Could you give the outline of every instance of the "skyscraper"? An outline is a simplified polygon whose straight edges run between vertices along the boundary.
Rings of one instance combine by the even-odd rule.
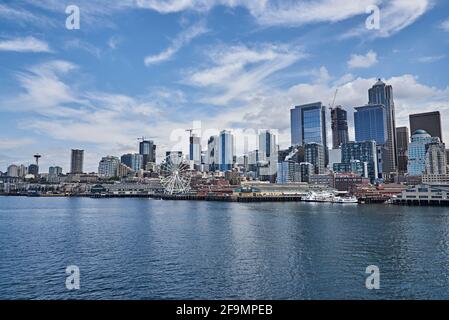
[[[380,104],[378,105],[368,105],[361,107],[357,107],[354,116],[355,130],[356,142],[375,141],[377,152],[377,167],[376,172],[384,174],[390,174],[389,168],[384,167],[384,158],[387,157],[388,149],[386,146],[388,137],[387,124],[387,114],[385,106]]]
[[[71,154],[71,168],[70,173],[75,174],[79,174],[83,173],[84,152],[84,151],[85,150],[72,149]]]
[[[230,131],[223,130],[219,136],[219,170],[223,172],[226,171],[231,170],[234,162],[234,156],[235,150],[234,137]]]
[[[398,159],[398,169],[399,173],[406,173],[407,171],[408,154],[409,138],[409,132],[407,127],[400,127],[396,128],[397,143]]]
[[[136,172],[143,168],[143,155],[139,154],[125,154],[121,156],[121,162]]]
[[[99,163],[98,172],[99,176],[106,178],[110,178],[119,176],[118,175],[118,170],[120,163],[120,162],[119,158],[112,156],[106,156],[108,157],[103,157]]]
[[[442,142],[443,140],[442,131],[441,118],[439,110],[434,112],[430,112],[417,114],[413,114],[409,116],[410,124],[410,129],[412,133],[418,130],[424,130],[433,137],[438,137]]]
[[[425,173],[429,175],[443,175],[447,174],[447,161],[445,151],[445,144],[440,142],[434,142],[427,145],[426,156],[426,169]]]
[[[354,114],[355,136],[357,142],[368,141],[374,140],[378,145],[382,145],[386,144],[388,135],[386,123],[387,115],[386,108],[382,105],[368,105],[360,107],[355,107],[356,111]]]
[[[393,89],[391,85],[387,85],[379,79],[377,83],[369,90],[369,100],[368,104],[371,105],[379,104],[384,106],[386,110],[386,119],[387,137],[383,155],[383,173],[392,173],[397,171],[397,149],[396,132],[395,109],[393,95]]]
[[[411,141],[408,152],[408,166],[407,170],[409,175],[414,176],[420,176],[424,174],[426,170],[426,161],[427,155],[428,145],[434,143],[440,143],[439,137],[432,137],[424,130],[418,130],[413,133]]]
[[[316,143],[309,143],[305,145],[305,161],[314,165],[314,173],[317,174],[324,174],[326,165],[325,164],[325,153],[324,146],[320,144]]]
[[[139,152],[143,157],[143,166],[141,166],[145,169],[148,162],[156,163],[156,146],[152,140],[147,140],[143,139],[139,144]]]
[[[208,141],[207,154],[207,160],[208,170],[212,172],[218,170],[219,158],[219,150],[218,152],[219,144],[219,136],[211,136]]]
[[[377,147],[375,141],[362,141],[360,142],[349,142],[342,145],[342,164],[352,164],[354,160],[367,163],[368,176],[372,181],[378,178],[379,173],[378,170]]]
[[[278,157],[278,146],[276,141],[276,137],[270,130],[264,130],[259,135],[259,152],[260,157],[259,161],[259,178],[263,181],[267,181],[274,182],[276,174],[277,169]]]
[[[62,174],[62,168],[58,166],[53,166],[49,167],[49,175],[54,176],[58,176]]]
[[[192,162],[196,165],[200,165],[201,163],[201,138],[194,134],[190,136],[189,151],[189,160],[194,161]]]
[[[337,149],[344,143],[349,141],[348,131],[347,112],[342,106],[338,106],[331,109],[331,120],[333,149]]]
[[[19,176],[18,171],[18,166],[13,164],[13,165],[8,166],[7,171],[7,176],[12,177],[17,177]]]
[[[326,116],[325,107],[320,102],[297,106],[291,110],[291,141],[292,145],[296,145],[303,146],[308,143],[317,143],[327,147],[326,122]]]

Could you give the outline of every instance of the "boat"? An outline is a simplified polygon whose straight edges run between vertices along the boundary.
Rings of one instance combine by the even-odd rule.
[[[333,203],[344,204],[358,204],[358,200],[357,198],[353,196],[349,197],[337,197],[339,196],[335,197],[334,196]]]
[[[304,201],[309,202],[332,202],[334,195],[328,192],[319,192],[321,193],[313,192],[309,192],[304,199]]]

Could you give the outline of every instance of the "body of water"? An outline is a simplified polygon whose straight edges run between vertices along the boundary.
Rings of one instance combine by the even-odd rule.
[[[303,203],[245,203],[169,201],[142,199],[34,198],[0,197],[0,299],[384,299],[449,299],[449,208],[419,207],[405,207],[381,205],[347,205]],[[65,268],[70,265],[79,266],[81,289],[70,291],[65,288]],[[371,264],[380,268],[380,290],[369,290],[365,288],[366,268]]]

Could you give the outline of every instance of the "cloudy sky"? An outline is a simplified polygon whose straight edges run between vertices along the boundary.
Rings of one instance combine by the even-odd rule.
[[[398,125],[408,125],[408,114],[436,110],[442,112],[445,138],[449,140],[449,2],[442,0],[191,0],[130,0],[118,1],[2,0],[0,7],[0,171],[5,171],[8,164],[30,164],[34,152],[42,153],[42,172],[50,165],[59,165],[68,170],[71,147],[86,149],[86,171],[96,171],[100,157],[137,151],[137,138],[143,136],[155,139],[160,156],[164,150],[186,148],[187,128],[198,127],[204,141],[217,130],[234,129],[243,132],[262,129],[278,129],[281,147],[287,147],[290,141],[289,109],[295,105],[319,101],[329,105],[337,88],[339,92],[336,101],[348,110],[351,124],[353,108],[367,103],[367,91],[374,83],[376,78],[382,78],[394,88]],[[66,29],[66,7],[73,4],[80,8],[80,29]],[[366,22],[374,5],[380,9],[380,29],[367,29]]]

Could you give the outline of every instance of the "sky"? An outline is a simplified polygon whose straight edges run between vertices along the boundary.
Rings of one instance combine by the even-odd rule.
[[[0,0],[0,171],[5,171],[9,164],[31,164],[35,153],[41,153],[41,172],[46,172],[49,165],[60,165],[66,172],[70,165],[70,149],[85,149],[85,171],[96,171],[102,156],[138,152],[138,137],[152,138],[158,146],[158,159],[168,150],[188,150],[188,128],[195,128],[205,149],[209,136],[223,129],[232,129],[242,137],[264,129],[276,130],[281,148],[289,147],[290,127],[289,111],[293,106],[319,101],[330,106],[337,88],[336,104],[348,110],[350,138],[354,140],[353,119],[354,107],[368,103],[368,89],[380,78],[393,86],[398,126],[408,126],[408,114],[437,110],[441,111],[445,141],[449,137],[449,2],[442,0],[282,0],[126,0],[122,1]],[[79,29],[74,18],[70,5],[75,5],[79,10]]]

